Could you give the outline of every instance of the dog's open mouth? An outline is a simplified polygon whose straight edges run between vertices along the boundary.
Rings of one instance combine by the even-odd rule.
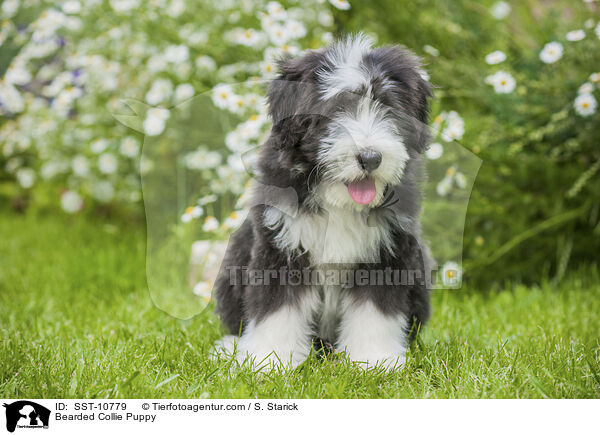
[[[351,182],[347,184],[348,191],[351,197],[356,203],[361,204],[367,204],[371,203],[374,199],[376,195],[376,188],[375,179],[367,177],[360,180]]]

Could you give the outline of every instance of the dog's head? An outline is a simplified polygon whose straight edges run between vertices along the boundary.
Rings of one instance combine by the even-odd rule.
[[[408,51],[395,46],[372,48],[370,39],[360,35],[341,40],[324,49],[311,51],[298,58],[287,58],[280,63],[280,76],[271,83],[268,92],[269,111],[273,121],[272,133],[259,158],[259,172],[279,180],[289,179],[298,191],[300,199],[308,206],[360,209],[379,205],[387,187],[401,185],[410,171],[410,166],[419,160],[428,143],[427,117],[430,89],[417,58]]]

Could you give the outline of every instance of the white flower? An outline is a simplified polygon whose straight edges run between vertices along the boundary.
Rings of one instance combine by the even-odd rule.
[[[454,181],[459,188],[464,189],[467,185],[467,179],[465,175],[461,172],[456,172],[456,174],[454,176]]]
[[[181,221],[185,223],[189,222],[193,219],[199,218],[203,213],[204,212],[202,207],[198,206],[193,206],[187,208],[184,213],[181,217]]]
[[[211,297],[212,285],[209,281],[200,281],[194,286],[193,291],[195,295],[200,297],[206,301],[210,300]]]
[[[593,27],[595,23],[593,19],[589,18],[591,19],[587,19],[584,23],[584,26],[589,29]]]
[[[331,13],[327,10],[324,10],[319,12],[318,17],[318,21],[322,26],[327,27],[331,26],[333,23],[333,17]]]
[[[35,173],[33,169],[29,168],[22,168],[17,170],[16,174],[16,178],[18,182],[23,188],[27,189],[32,187],[35,181]]]
[[[332,5],[338,9],[342,10],[346,10],[350,9],[351,5],[350,4],[347,0],[329,0],[329,1]]]
[[[289,32],[290,38],[294,39],[298,39],[304,37],[307,32],[305,26],[300,22],[296,20],[291,19],[287,21],[285,25]]]
[[[274,77],[277,73],[277,67],[275,63],[270,61],[265,61],[260,63],[260,67],[261,75],[265,78],[270,78]]]
[[[516,83],[515,79],[507,72],[501,70],[490,76],[486,77],[486,82],[494,87],[494,92],[502,94],[511,93],[515,89]]]
[[[156,136],[162,133],[166,125],[166,122],[170,115],[170,113],[168,110],[161,108],[152,108],[147,111],[146,119],[144,121],[143,125],[145,133],[151,136]]]
[[[96,154],[100,154],[102,152],[108,147],[108,143],[109,142],[104,139],[98,139],[91,143],[90,148],[92,152]]]
[[[240,133],[236,128],[236,130],[228,132],[225,138],[225,143],[228,149],[233,152],[241,152],[245,150],[249,145],[247,141],[242,138]]]
[[[510,14],[511,10],[511,5],[504,1],[498,1],[492,5],[490,12],[495,19],[500,20],[505,18]]]
[[[229,98],[227,108],[230,112],[234,113],[239,114],[243,113],[246,108],[246,102],[243,96],[239,95],[233,95]]]
[[[273,44],[277,46],[281,46],[287,43],[291,36],[287,28],[280,24],[276,23],[272,25],[267,29],[265,29],[269,38]]]
[[[443,148],[441,144],[436,142],[431,144],[425,154],[427,158],[431,160],[435,160],[441,157],[443,153]]]
[[[86,177],[89,172],[89,162],[86,157],[81,155],[77,155],[72,159],[71,165],[73,172],[77,175],[81,177]]]
[[[454,287],[460,285],[462,276],[462,271],[460,267],[457,263],[448,261],[444,264],[442,268],[442,285],[449,287]]]
[[[23,111],[25,107],[25,103],[19,91],[15,87],[10,84],[5,82],[4,80],[0,80],[0,102],[5,109],[10,113],[18,113]]]
[[[238,228],[244,221],[246,217],[247,213],[244,211],[234,211],[226,218],[223,224],[224,228],[229,230]]]
[[[154,81],[150,89],[146,94],[145,99],[148,104],[152,105],[156,105],[168,99],[171,95],[173,91],[173,84],[169,79],[159,78]]]
[[[207,151],[202,148],[200,148],[197,150],[189,153],[185,155],[185,163],[188,168],[194,170],[213,169],[220,165],[222,158],[221,154],[215,151]]]
[[[190,262],[193,264],[201,264],[204,260],[209,252],[211,248],[212,242],[207,240],[198,240],[193,243],[191,249],[191,255]]]
[[[204,223],[202,227],[202,230],[206,232],[212,232],[218,229],[219,227],[219,223],[217,219],[212,216],[207,216]]]
[[[578,90],[578,94],[590,94],[592,93],[594,89],[594,85],[588,81],[580,86]]]
[[[215,105],[220,108],[227,108],[231,99],[235,95],[230,85],[223,84],[219,84],[213,88],[212,95],[212,100]]]
[[[83,200],[79,194],[73,191],[65,191],[61,196],[61,206],[64,211],[68,213],[75,213],[81,210],[83,206]]]
[[[213,203],[218,199],[217,195],[213,194],[209,194],[201,198],[197,201],[199,205],[204,205],[208,204]]]
[[[259,14],[259,16],[261,23],[261,28],[266,31],[268,29],[277,22],[271,15],[264,13],[263,14]]]
[[[101,155],[98,159],[98,167],[100,171],[105,174],[110,174],[114,173],[117,169],[118,165],[118,160],[112,153],[106,153]]]
[[[184,1],[182,0],[171,0],[171,1],[167,9],[167,14],[172,17],[175,18],[180,16],[185,10],[186,6]]]
[[[63,3],[62,8],[63,12],[67,14],[77,14],[81,9],[81,4],[76,0],[67,0],[67,1]]]
[[[15,15],[18,10],[20,5],[19,6],[20,1],[18,0],[4,0],[1,7],[2,8],[3,18],[10,18]]]
[[[463,125],[464,125],[464,121],[463,120],[457,112],[453,110],[450,111],[446,113],[445,114],[445,119],[446,119],[448,123],[459,123]]]
[[[139,0],[110,0],[109,2],[114,11],[118,13],[123,12],[127,12],[139,6]]]
[[[24,85],[30,82],[32,78],[32,75],[27,66],[26,61],[24,58],[17,56],[13,60],[7,69],[4,76],[4,82],[11,85]]]
[[[438,133],[441,128],[444,121],[447,125],[441,133],[442,140],[449,142],[455,140],[459,140],[463,137],[465,129],[464,128],[464,121],[456,111],[451,111],[447,112],[442,112],[436,116],[432,124],[432,128]]]
[[[239,44],[250,47],[255,47],[263,45],[265,36],[262,32],[259,32],[252,28],[246,29],[238,29],[233,30],[229,35],[229,36],[233,42]]]
[[[268,14],[270,18],[277,20],[282,20],[286,18],[287,14],[285,10],[281,4],[275,1],[272,1],[267,4],[266,9]]]
[[[257,94],[253,93],[248,94],[244,95],[244,100],[247,107],[256,110],[260,112],[264,112],[266,105],[266,100],[261,96]],[[265,121],[264,116],[255,114],[251,118],[258,122],[260,120],[261,124]]]
[[[446,176],[438,183],[436,187],[436,191],[438,195],[444,197],[449,193],[452,186],[452,178],[447,176]]]
[[[42,178],[47,180],[50,179],[59,173],[65,172],[65,168],[62,162],[52,161],[48,161],[41,167],[40,174]]]
[[[574,104],[575,111],[581,116],[586,117],[591,115],[595,113],[597,106],[597,102],[593,95],[589,94],[581,94],[575,99]]]
[[[575,41],[579,41],[585,38],[585,33],[583,30],[579,29],[577,30],[569,31],[566,35],[566,40],[571,42]]]
[[[121,154],[127,157],[134,158],[139,154],[139,146],[138,141],[134,138],[130,136],[124,138],[121,144],[120,149]]]
[[[196,67],[201,70],[212,71],[216,70],[216,63],[212,57],[205,55],[202,56],[199,56],[195,61]]]
[[[506,54],[501,51],[498,50],[486,55],[485,59],[486,63],[490,65],[494,65],[502,62],[507,59],[506,58]]]
[[[191,33],[187,39],[187,41],[191,46],[196,47],[206,44],[209,38],[209,35],[207,31],[203,29],[201,29],[192,33]]]
[[[203,213],[204,212],[202,207],[198,206],[194,206],[191,211],[190,214],[191,212],[192,217],[197,218],[199,218]]]
[[[181,84],[176,87],[174,97],[176,102],[180,102],[185,101],[194,96],[194,88],[191,84],[187,83],[182,83],[184,84]]]
[[[260,117],[257,115],[252,115],[249,120],[245,122],[240,124],[236,127],[236,131],[239,133],[242,140],[247,141],[258,138],[263,121],[264,118]]]
[[[233,154],[229,155],[227,159],[227,163],[232,170],[236,172],[244,172],[245,170],[245,166],[242,158],[241,155],[236,153],[237,154]]]
[[[155,73],[165,70],[167,66],[167,63],[163,55],[159,54],[150,57],[147,61],[147,67],[150,72]]]
[[[596,73],[592,73],[589,77],[589,80],[594,83],[599,83],[600,81],[600,72],[594,72]]]
[[[53,100],[51,105],[61,116],[66,117],[71,109],[73,101],[81,96],[83,92],[80,88],[74,87],[68,87],[60,92],[54,100]]]
[[[563,47],[561,43],[557,42],[551,42],[546,44],[542,50],[539,55],[540,59],[545,63],[549,64],[553,63],[557,61],[562,57],[563,53]]]
[[[176,63],[182,63],[187,61],[189,57],[189,48],[184,45],[169,45],[164,52],[164,56],[167,62]]]
[[[441,136],[444,141],[449,142],[456,140],[460,140],[464,134],[464,123],[449,123],[449,125],[442,131]]]

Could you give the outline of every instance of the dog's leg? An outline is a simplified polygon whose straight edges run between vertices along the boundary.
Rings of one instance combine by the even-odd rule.
[[[312,336],[314,335],[313,318],[319,299],[316,291],[308,289],[295,301],[284,304],[276,310],[268,313],[259,319],[250,319],[243,334],[238,341],[236,355],[239,361],[248,361],[254,366],[264,370],[280,365],[295,367],[304,361],[310,352]]]
[[[407,325],[406,317],[402,314],[384,314],[374,303],[367,299],[358,302],[349,297],[344,300],[339,333],[336,350],[345,351],[348,357],[354,361],[359,362],[362,367],[383,366],[388,369],[396,368],[404,364],[406,356],[406,350],[408,341],[406,329]]]

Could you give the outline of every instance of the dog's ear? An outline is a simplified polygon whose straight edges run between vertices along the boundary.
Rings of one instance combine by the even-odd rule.
[[[320,54],[314,50],[299,58],[285,58],[279,61],[279,75],[271,82],[267,91],[267,99],[269,107],[269,113],[273,122],[273,134],[278,136],[278,144],[283,147],[298,145],[311,123],[310,102],[310,97],[316,86],[316,77],[315,72],[317,68]]]
[[[429,100],[432,96],[431,86],[421,65],[420,59],[409,51],[396,46],[387,46],[375,50],[374,59],[379,66],[386,79],[392,81],[394,85],[392,91],[396,102],[410,119],[405,121],[411,124],[415,137],[412,145],[419,152],[424,152],[427,147],[429,136],[428,122],[429,112]]]
[[[432,97],[431,85],[427,79],[420,59],[411,52],[396,46],[389,46],[377,50],[381,61],[385,63],[386,75],[397,84],[396,92],[401,99],[404,107],[414,109],[413,113],[420,122],[428,123],[429,106],[428,99]]]
[[[269,107],[269,113],[275,125],[283,119],[290,117],[296,113],[297,104],[302,92],[302,81],[303,71],[301,67],[300,59],[287,58],[279,61],[279,67],[280,73],[269,85],[267,93],[267,99]]]

